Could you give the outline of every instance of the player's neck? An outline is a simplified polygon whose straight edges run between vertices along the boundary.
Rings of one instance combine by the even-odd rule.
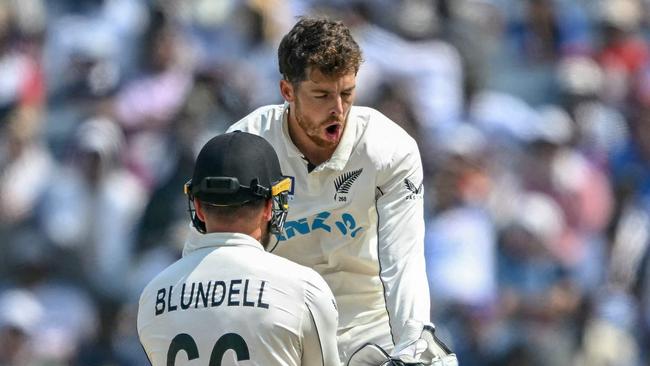
[[[317,166],[330,159],[334,152],[336,148],[329,149],[325,149],[320,147],[309,140],[306,144],[302,146],[292,139],[300,151],[308,161],[310,163],[315,166]]]
[[[249,223],[231,223],[226,225],[216,222],[206,222],[207,228],[207,233],[238,233],[245,234],[259,241],[261,240],[262,236],[262,229],[258,226],[252,225]]]
[[[312,165],[317,166],[330,159],[336,149],[337,146],[329,147],[322,147],[316,144],[301,128],[297,127],[297,122],[293,120],[291,115],[289,115],[288,128],[290,137],[293,143],[308,161]]]

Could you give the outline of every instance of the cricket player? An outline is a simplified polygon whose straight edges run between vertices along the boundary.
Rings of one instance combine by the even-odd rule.
[[[146,286],[140,298],[137,323],[139,337],[152,365],[298,365],[331,366],[340,365],[336,341],[337,315],[335,300],[327,284],[315,271],[264,251],[272,233],[281,233],[288,207],[288,193],[292,189],[290,179],[283,177],[277,155],[269,143],[261,137],[242,132],[235,132],[214,137],[202,149],[197,158],[192,179],[186,186],[193,223],[197,230],[185,244],[182,258],[163,271]]]
[[[342,23],[325,19],[301,18],[280,43],[278,53],[281,75],[280,92],[286,103],[261,107],[230,127],[229,131],[241,130],[262,136],[272,144],[279,155],[283,173],[294,183],[288,197],[292,208],[285,225],[285,233],[275,234],[276,242],[270,246],[274,253],[316,270],[330,286],[337,302],[339,313],[338,333],[340,358],[344,362],[358,349],[368,342],[394,354],[411,351],[430,317],[430,303],[423,251],[424,226],[423,213],[423,173],[417,144],[402,128],[373,108],[354,106],[356,78],[362,59],[360,48]],[[407,326],[407,322],[420,325],[416,331]]]

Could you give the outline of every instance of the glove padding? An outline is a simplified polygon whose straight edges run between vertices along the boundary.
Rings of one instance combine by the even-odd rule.
[[[363,346],[353,353],[347,362],[347,366],[446,366],[458,366],[458,362],[455,354],[441,341],[435,335],[435,326],[429,323],[424,325],[421,321],[410,320],[406,323],[404,332],[400,337],[399,343],[395,346],[395,351],[390,355],[378,345],[369,343]]]

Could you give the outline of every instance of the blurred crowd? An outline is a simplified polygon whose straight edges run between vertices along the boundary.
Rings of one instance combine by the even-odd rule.
[[[299,15],[328,15],[350,25],[366,59],[358,76],[356,104],[373,106],[405,128],[419,143],[425,170],[427,235],[425,245],[433,315],[439,334],[457,353],[461,365],[642,366],[650,362],[650,0],[0,0],[0,365],[144,365],[148,363],[136,337],[135,317],[140,290],[156,273],[178,258],[190,226],[182,185],[191,175],[194,157],[203,143],[260,105],[283,102],[278,91],[277,44]]]

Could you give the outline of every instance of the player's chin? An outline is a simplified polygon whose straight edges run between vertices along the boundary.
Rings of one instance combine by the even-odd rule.
[[[332,138],[328,136],[320,136],[318,139],[317,144],[322,148],[335,148],[338,144],[340,142],[340,138]]]
[[[340,140],[331,140],[322,135],[318,135],[316,136],[311,136],[311,138],[312,142],[316,144],[318,147],[327,149],[336,148]]]

